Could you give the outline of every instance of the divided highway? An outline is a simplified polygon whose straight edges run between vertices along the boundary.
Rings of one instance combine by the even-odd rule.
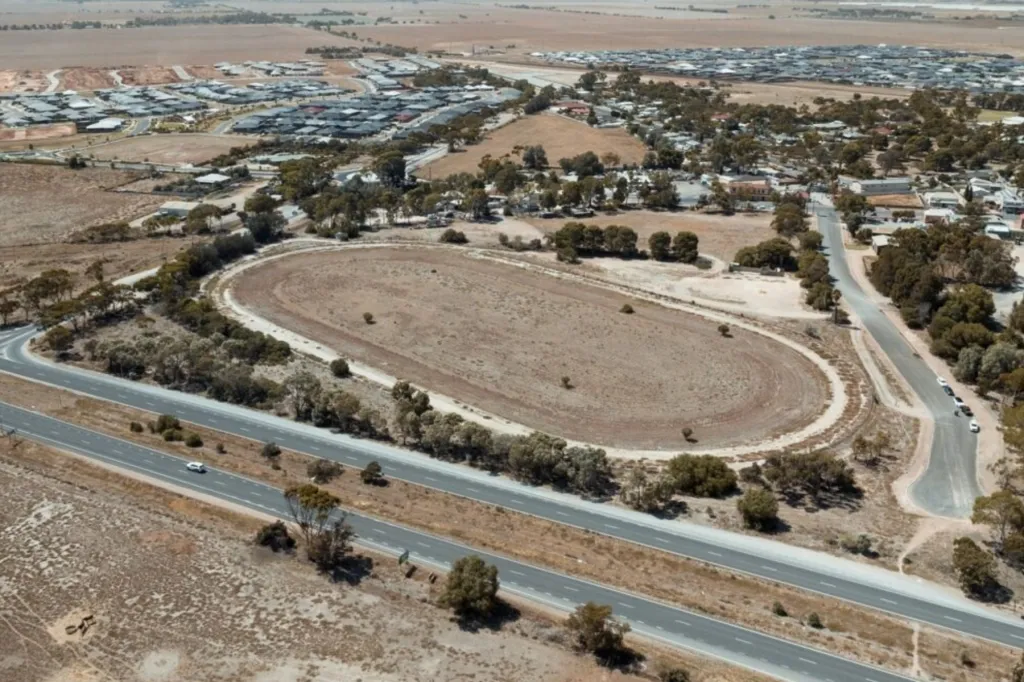
[[[922,622],[1016,647],[1024,647],[1024,623],[1012,616],[982,607],[935,585],[889,571],[760,538],[674,521],[668,521],[609,505],[584,501],[577,497],[525,485],[464,466],[437,461],[423,455],[375,442],[353,439],[268,414],[63,365],[52,364],[27,351],[28,340],[37,332],[27,328],[0,335],[0,371],[76,392],[158,413],[171,413],[185,421],[264,442],[273,441],[284,447],[358,468],[373,460],[381,462],[388,476],[640,544],[838,598]]]
[[[457,559],[473,553],[498,566],[502,589],[567,612],[587,601],[611,605],[618,617],[628,622],[639,634],[718,658],[792,682],[907,682],[909,678],[736,626],[618,590],[467,547],[445,539],[351,512],[347,517],[358,536],[357,543],[395,555],[408,550],[413,560],[446,569]],[[186,460],[0,402],[0,414],[5,428],[15,428],[20,436],[153,478],[185,490],[210,496],[266,514],[285,519],[289,518],[280,490],[257,481],[212,469],[203,475],[185,470]]]
[[[910,494],[919,506],[935,515],[962,518],[970,517],[975,497],[982,495],[976,472],[977,437],[969,431],[967,417],[953,417],[954,405],[938,384],[936,375],[921,358],[917,356],[900,332],[873,300],[866,295],[851,274],[842,240],[842,226],[835,210],[822,203],[815,203],[818,222],[829,256],[830,271],[843,298],[894,364],[930,412],[935,423],[932,447],[927,469],[910,487]]]

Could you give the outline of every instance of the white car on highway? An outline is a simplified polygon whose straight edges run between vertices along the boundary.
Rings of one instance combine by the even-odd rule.
[[[969,423],[969,428],[971,432],[976,433],[980,432],[980,426],[975,419],[971,419]]]
[[[205,465],[201,462],[188,462],[185,467],[190,471],[198,473],[205,473],[206,469]]]
[[[944,388],[948,386],[948,383],[945,379],[941,377],[937,377],[937,381],[940,386]]]

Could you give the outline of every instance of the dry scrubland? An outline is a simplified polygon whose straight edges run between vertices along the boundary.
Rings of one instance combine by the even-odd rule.
[[[497,158],[511,153],[515,146],[543,145],[550,163],[556,168],[560,158],[574,156],[588,150],[600,155],[606,152],[618,153],[624,163],[641,163],[646,150],[642,143],[622,129],[595,129],[577,121],[550,113],[524,117],[491,133],[479,144],[468,146],[425,166],[416,173],[420,177],[442,177],[461,172],[476,173],[479,169],[479,162],[486,155]]]
[[[545,233],[554,233],[570,220],[602,226],[612,224],[629,226],[638,233],[638,247],[647,249],[647,241],[651,234],[660,231],[666,231],[673,235],[680,230],[691,231],[698,235],[700,252],[730,262],[738,249],[776,236],[770,225],[771,218],[770,214],[740,214],[729,216],[691,212],[628,211],[615,215],[599,215],[583,219],[559,218],[545,219],[528,217],[527,221]]]
[[[182,133],[158,134],[127,138],[88,149],[87,154],[95,156],[97,160],[116,160],[167,164],[190,163],[198,164],[207,161],[236,147],[241,147],[254,142],[259,138],[244,136],[222,136]]]
[[[794,351],[746,331],[723,340],[713,323],[686,313],[634,302],[634,316],[617,312],[627,298],[604,289],[581,286],[452,250],[412,248],[377,248],[290,255],[247,270],[232,282],[239,302],[272,321],[332,347],[344,355],[520,423],[569,438],[615,446],[657,448],[686,446],[679,430],[685,425],[694,428],[701,447],[734,445],[806,425],[821,409],[827,394],[824,378],[812,364]],[[569,391],[560,385],[560,377],[569,376],[574,387]],[[364,311],[377,317],[371,326],[362,321]]]
[[[131,172],[98,168],[73,170],[60,166],[24,164],[0,164],[0,215],[4,216],[0,228],[0,246],[61,241],[75,231],[97,224],[132,219],[151,211],[167,199],[148,195],[122,194],[103,190],[127,184],[140,175]]]
[[[103,260],[105,277],[110,280],[158,266],[189,245],[186,240],[168,238],[164,239],[152,239],[110,244],[80,244],[58,243],[27,246],[0,246],[0,290],[28,280],[49,269],[63,268],[76,275],[78,284],[83,287],[90,283],[83,274],[89,265],[98,260]]]
[[[428,679],[438,682],[471,679],[567,682],[611,679],[612,675],[544,639],[558,634],[556,628],[527,617],[499,632],[465,633],[440,610],[424,602],[431,592],[426,582],[402,580],[391,559],[375,557],[373,574],[356,587],[328,582],[303,562],[256,549],[246,542],[260,522],[121,477],[27,442],[11,452],[6,441],[0,445],[0,536],[7,546],[20,547],[0,565],[5,598],[0,604],[0,654],[5,678],[22,682],[80,682],[99,680],[142,682],[201,682],[217,680],[299,682],[321,679],[361,679],[365,682],[393,682]],[[86,635],[66,635],[65,625],[77,625],[85,614],[95,618]],[[704,678],[739,682],[740,677]]]

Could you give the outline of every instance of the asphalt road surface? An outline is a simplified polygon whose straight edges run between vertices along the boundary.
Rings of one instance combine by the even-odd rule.
[[[640,544],[885,611],[915,620],[1018,647],[1024,646],[1024,623],[1015,617],[990,610],[919,579],[770,540],[655,517],[610,505],[590,502],[545,488],[533,487],[468,467],[434,460],[425,455],[372,441],[355,439],[257,411],[68,366],[53,364],[27,351],[27,342],[37,332],[27,327],[0,335],[0,371],[76,392],[157,413],[175,414],[181,420],[263,442],[273,441],[283,447],[358,468],[379,460],[387,476]]]
[[[909,491],[915,503],[935,515],[960,518],[970,517],[975,498],[982,494],[976,475],[977,437],[968,428],[968,416],[955,417],[952,398],[946,395],[937,381],[937,376],[921,358],[917,356],[896,327],[874,301],[865,294],[851,274],[842,242],[842,226],[835,211],[819,203],[816,208],[819,227],[829,254],[830,270],[843,297],[929,410],[935,423],[931,454],[926,471],[913,483]]]
[[[792,682],[906,682],[909,678],[760,633],[611,588],[487,553],[438,537],[351,512],[348,517],[360,544],[395,555],[407,550],[415,563],[426,563],[446,570],[456,559],[474,553],[497,566],[503,589],[567,612],[587,600],[608,605],[639,634],[719,658]],[[186,470],[187,460],[0,402],[0,415],[6,429],[16,429],[17,435],[169,483],[181,489],[211,496],[287,520],[287,509],[280,490],[263,483],[210,468],[204,475]]]

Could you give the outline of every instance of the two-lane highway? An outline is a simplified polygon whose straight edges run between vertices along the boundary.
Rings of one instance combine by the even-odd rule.
[[[639,634],[718,658],[792,682],[907,682],[908,678],[821,651],[759,633],[623,591],[484,552],[442,538],[351,512],[348,517],[360,544],[395,555],[407,550],[415,560],[446,569],[458,558],[475,553],[498,567],[503,590],[568,612],[587,600],[608,605]],[[0,402],[0,417],[6,429],[15,428],[20,436],[91,458],[174,486],[182,490],[213,497],[286,520],[288,515],[280,490],[263,483],[212,468],[202,475],[185,470],[186,460]]]
[[[377,442],[359,440],[263,413],[145,384],[136,383],[66,365],[51,364],[28,351],[26,344],[36,331],[27,329],[0,335],[0,370],[64,389],[158,413],[168,413],[195,424],[265,442],[270,441],[296,451],[360,468],[372,460],[381,461],[390,477],[625,540],[807,590],[811,590],[915,620],[1018,647],[1024,646],[1024,623],[1010,615],[990,610],[940,587],[890,571],[765,539],[677,521],[671,521],[541,488],[528,486],[464,466],[433,460],[426,456]]]
[[[860,287],[850,271],[842,239],[842,226],[835,210],[817,202],[818,224],[828,251],[830,271],[842,296],[931,413],[935,426],[931,453],[926,471],[911,485],[910,494],[919,506],[935,515],[963,518],[970,516],[975,498],[982,494],[976,471],[977,438],[969,430],[966,417],[954,417],[954,404],[937,383],[935,374],[913,350],[896,327],[878,306]]]

